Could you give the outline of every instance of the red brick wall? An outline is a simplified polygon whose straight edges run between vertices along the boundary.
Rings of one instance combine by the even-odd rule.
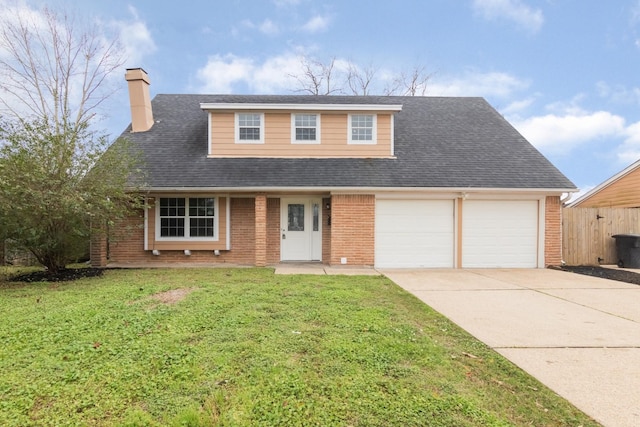
[[[231,221],[230,225],[231,231],[231,249],[228,254],[231,262],[241,264],[255,265],[255,200],[252,198],[231,198]]]
[[[334,265],[341,264],[341,258],[347,258],[347,265],[374,265],[375,217],[375,195],[333,195],[331,199],[331,214],[332,220],[331,231],[331,251],[330,264]]]
[[[106,266],[108,261],[108,249],[107,238],[105,232],[101,230],[95,230],[91,232],[90,243],[90,259],[91,267],[97,268]],[[4,265],[4,242],[0,242],[0,265]]]
[[[255,265],[261,267],[266,266],[267,260],[267,200],[266,195],[262,194],[256,196],[255,201]]]
[[[245,265],[255,265],[255,204],[253,198],[231,198],[231,251],[220,250],[220,256],[216,256],[213,251],[200,251],[192,250],[190,256],[185,255],[183,251],[176,251],[162,250],[159,256],[154,256],[151,251],[151,247],[148,251],[144,251],[144,218],[142,213],[124,221],[112,230],[109,242],[109,261],[126,264],[145,263],[170,263],[183,262],[206,263],[227,263]]]
[[[561,220],[562,210],[559,196],[547,196],[545,204],[545,266],[554,265],[560,265],[562,258],[562,227]]]

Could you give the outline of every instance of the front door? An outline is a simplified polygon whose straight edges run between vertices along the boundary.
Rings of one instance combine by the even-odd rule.
[[[311,198],[289,198],[281,200],[281,261],[320,261],[322,258],[322,236],[321,199]]]

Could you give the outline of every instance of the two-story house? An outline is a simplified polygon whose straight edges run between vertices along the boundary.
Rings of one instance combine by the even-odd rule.
[[[150,101],[148,75],[141,69],[128,69],[126,75],[130,91],[132,123],[123,133],[143,155],[148,181],[148,208],[115,230],[108,244],[95,241],[91,252],[94,266],[108,263],[164,263],[181,262],[246,264],[261,266],[290,261],[315,261],[333,265],[365,265],[388,268],[425,267],[456,268],[487,267],[540,267],[561,262],[561,195],[577,189],[482,98],[367,96],[158,95]]]

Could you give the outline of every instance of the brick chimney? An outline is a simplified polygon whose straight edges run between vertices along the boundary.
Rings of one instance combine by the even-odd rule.
[[[150,83],[148,75],[142,68],[126,69],[125,79],[128,83],[130,102],[132,126],[132,132],[143,132],[149,130],[154,123],[153,118],[149,88]]]

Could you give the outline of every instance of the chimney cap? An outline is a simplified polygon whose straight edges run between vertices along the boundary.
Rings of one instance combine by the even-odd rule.
[[[150,84],[148,73],[142,68],[140,67],[136,67],[138,68],[127,68],[126,71],[125,78],[127,81],[142,80],[146,82],[148,84]]]

